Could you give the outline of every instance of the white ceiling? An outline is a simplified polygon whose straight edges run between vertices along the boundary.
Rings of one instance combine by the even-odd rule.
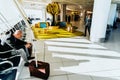
[[[67,4],[67,9],[75,10],[79,10],[83,9],[92,10],[93,6],[94,0],[19,0],[25,8],[39,9],[43,9],[48,3],[53,2],[59,2],[61,4]],[[112,3],[120,3],[120,0],[112,0]]]
[[[115,3],[119,4],[120,2],[120,0],[112,0],[112,3]]]

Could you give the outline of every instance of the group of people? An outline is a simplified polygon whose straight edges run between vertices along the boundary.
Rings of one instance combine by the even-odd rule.
[[[16,55],[21,55],[25,62],[25,64],[23,65],[28,66],[29,64],[29,60],[33,59],[36,57],[32,57],[32,44],[28,42],[26,42],[22,40],[21,39],[23,35],[21,30],[17,30],[12,34],[10,34],[9,38],[8,36],[6,40],[2,41],[3,40],[0,41],[2,46],[4,46],[5,49],[3,50],[8,50],[13,49],[17,52],[13,52],[15,56]],[[3,54],[3,56],[5,56],[9,55],[9,53],[7,54]],[[5,42],[4,43],[4,44],[1,43]]]

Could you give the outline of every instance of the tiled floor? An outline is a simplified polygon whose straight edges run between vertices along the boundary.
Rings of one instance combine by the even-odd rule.
[[[96,44],[92,43],[83,37],[75,37],[73,38],[64,38],[45,40],[46,41],[41,40],[37,41],[35,46],[38,60],[45,61],[50,63],[50,76],[48,80],[120,80],[120,59],[120,54],[116,52],[108,50],[106,48]],[[24,67],[22,73],[21,72],[22,76],[21,75],[20,80],[41,80],[41,79],[29,76],[29,69],[26,69],[26,67]],[[23,75],[26,74],[28,75]]]
[[[110,49],[111,50],[112,50],[116,51],[120,53],[120,46],[119,48],[120,42],[120,24],[117,29],[113,30],[112,31],[111,35],[109,39],[106,43],[100,43],[100,45],[104,46]]]
[[[39,40],[35,42],[34,43],[35,51],[32,52],[35,52],[37,55],[37,59],[41,61],[49,62],[50,64],[50,76],[48,80],[120,80],[120,53],[118,53],[119,51],[119,42],[118,41],[120,38],[117,37],[117,40],[115,37],[111,39],[113,40],[109,40],[109,42],[98,45],[91,42],[84,37],[63,38],[46,40]],[[30,77],[29,73],[29,69],[26,67],[23,68],[20,78],[18,79],[21,80],[43,80],[38,78],[32,77]],[[116,30],[114,34],[111,35],[116,35],[117,35],[119,31],[118,30],[120,29]],[[112,42],[115,41],[115,44]],[[114,52],[117,51],[118,49],[118,52]],[[104,45],[102,46],[99,45]],[[116,51],[111,51],[114,50]]]

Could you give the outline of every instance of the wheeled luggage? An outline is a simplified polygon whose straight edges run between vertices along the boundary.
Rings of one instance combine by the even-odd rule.
[[[37,61],[37,68],[36,65],[36,61],[32,61],[29,65],[30,75],[36,77],[44,79],[48,79],[50,71],[50,67],[49,63],[43,62],[41,61]]]

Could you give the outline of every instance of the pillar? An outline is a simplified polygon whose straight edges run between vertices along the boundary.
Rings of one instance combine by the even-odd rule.
[[[45,22],[46,20],[46,9],[42,9],[42,21]]]
[[[65,20],[66,16],[66,4],[61,4],[61,12],[60,17],[60,21],[67,21]]]
[[[113,25],[116,15],[117,4],[111,4],[109,15],[108,20],[108,24],[112,26],[113,26]]]
[[[105,38],[106,29],[108,20],[108,16],[109,14],[111,4],[111,0],[94,0],[93,16],[92,19],[91,31],[90,40],[93,42],[98,42]]]

